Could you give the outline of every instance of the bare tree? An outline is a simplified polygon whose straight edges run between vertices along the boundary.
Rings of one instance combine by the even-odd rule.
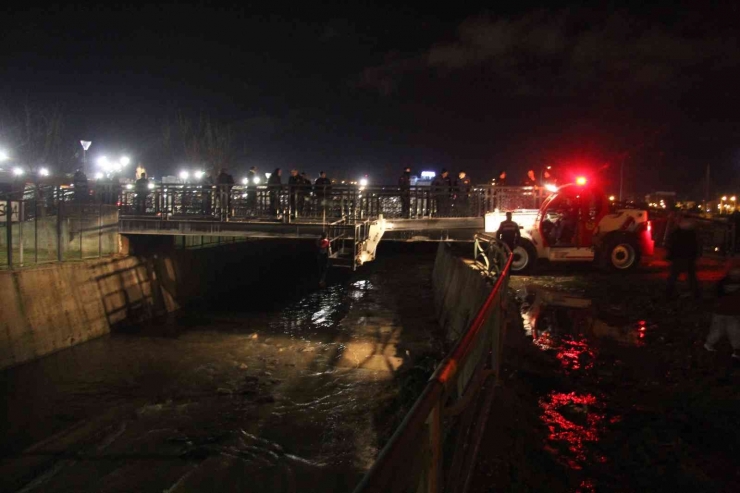
[[[201,116],[195,120],[186,116],[179,111],[174,120],[165,122],[162,135],[164,147],[172,159],[183,159],[191,164],[203,166],[205,170],[213,176],[223,167],[228,167],[233,163],[235,154],[232,130],[230,126],[214,122],[209,116]]]
[[[35,106],[26,104],[21,111],[14,112],[6,108],[0,109],[0,140],[3,144],[8,146],[8,152],[15,163],[31,170],[44,166],[50,166],[62,171],[66,171],[69,164],[73,162],[71,146],[65,145],[63,136],[64,122],[62,111],[57,106],[45,107]]]

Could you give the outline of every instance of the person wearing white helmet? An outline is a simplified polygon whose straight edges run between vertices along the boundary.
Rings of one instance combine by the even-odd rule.
[[[717,284],[717,302],[712,317],[710,332],[703,347],[708,351],[715,352],[717,343],[726,335],[733,349],[732,358],[740,360],[740,268],[734,266],[723,279]]]

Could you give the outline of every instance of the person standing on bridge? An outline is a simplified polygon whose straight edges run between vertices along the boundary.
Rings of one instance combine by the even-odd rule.
[[[234,184],[234,180],[232,175],[228,174],[226,168],[221,168],[219,175],[217,177],[217,184],[219,191],[219,199],[220,215],[222,220],[228,220],[231,216],[231,190]]]
[[[439,176],[432,182],[431,191],[433,197],[436,203],[436,215],[439,217],[448,217],[450,213],[452,184],[447,170],[443,168]]]
[[[77,169],[73,177],[74,193],[74,198],[77,203],[86,203],[89,197],[88,179],[86,175],[82,169]]]
[[[471,179],[467,176],[465,171],[459,171],[458,178],[455,183],[455,199],[456,215],[465,217],[470,214],[470,201],[471,183]]]
[[[320,171],[320,177],[316,180],[314,184],[314,188],[319,208],[319,210],[326,212],[327,202],[328,201],[327,197],[330,197],[331,187],[331,180],[327,178],[326,171]]]
[[[140,178],[135,182],[135,187],[136,197],[135,206],[136,214],[142,215],[146,213],[146,202],[147,196],[149,192],[149,182],[146,173],[142,173]]]
[[[732,359],[740,360],[740,268],[735,267],[730,269],[727,275],[717,284],[717,301],[712,316],[710,332],[707,337],[704,347],[707,351],[716,352],[716,344],[726,335],[733,349]]]
[[[521,237],[519,225],[513,221],[511,212],[506,212],[506,219],[502,221],[496,234],[497,239],[506,244],[513,251],[516,247]]]
[[[257,188],[259,180],[256,166],[252,166],[248,172],[246,188],[247,194],[246,203],[249,213],[253,215],[257,215]]]
[[[407,166],[404,170],[398,181],[398,185],[400,190],[401,208],[401,218],[409,218],[410,214],[411,190],[411,168]]]
[[[330,266],[331,250],[331,244],[326,232],[322,232],[321,236],[317,241],[317,261],[319,269],[319,283],[320,287],[324,287],[326,283],[326,276]]]
[[[276,168],[270,176],[268,180],[269,200],[270,213],[274,218],[279,218],[280,193],[282,188],[281,174],[282,174],[281,168]]]
[[[293,218],[297,218],[300,212],[302,214],[302,208],[300,202],[302,201],[302,197],[301,193],[303,185],[303,181],[297,169],[292,169],[290,177],[288,179],[290,213]]]

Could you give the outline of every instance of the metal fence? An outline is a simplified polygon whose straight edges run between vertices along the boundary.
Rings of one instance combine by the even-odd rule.
[[[491,236],[477,234],[474,254],[481,267],[493,275],[495,284],[467,330],[450,353],[438,367],[422,393],[380,454],[373,466],[356,489],[354,493],[383,492],[464,492],[468,486],[492,400],[492,388],[500,370],[505,318],[505,305],[511,259],[509,249]]]
[[[95,204],[60,187],[44,186],[27,186],[24,190],[0,194],[0,268],[14,268],[50,262],[87,259],[112,254],[118,252],[118,210],[116,205]]]
[[[362,187],[350,185],[336,185],[321,187],[306,185],[258,186],[163,185],[145,189],[126,189],[121,192],[119,203],[122,215],[156,216],[166,219],[242,220],[286,218],[301,219],[339,218],[343,217],[362,220],[382,215],[387,218],[478,217],[496,209],[507,210],[538,207],[546,192],[542,188],[477,186],[465,191],[452,188],[440,191],[428,186],[415,186],[403,191],[400,187],[382,186]]]

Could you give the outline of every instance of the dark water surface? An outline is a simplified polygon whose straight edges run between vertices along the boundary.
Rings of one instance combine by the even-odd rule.
[[[265,283],[265,290],[234,293],[218,302],[178,313],[168,319],[137,327],[72,348],[0,374],[0,390],[3,395],[0,419],[1,458],[0,483],[3,491],[169,491],[351,491],[402,414],[395,410],[403,381],[399,376],[412,369],[420,357],[441,354],[431,287],[432,251],[382,246],[378,260],[354,274],[337,272],[332,283],[321,291],[287,278]]]

